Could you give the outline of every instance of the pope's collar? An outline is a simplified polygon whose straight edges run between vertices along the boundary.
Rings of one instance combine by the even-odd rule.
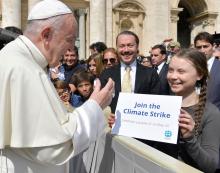
[[[29,38],[23,35],[20,35],[18,38],[23,42],[32,55],[34,59],[37,63],[38,64],[44,69],[47,67],[48,63],[46,59],[40,51]]]

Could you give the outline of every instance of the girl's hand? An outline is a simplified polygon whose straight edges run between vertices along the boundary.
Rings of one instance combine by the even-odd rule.
[[[188,138],[193,136],[194,135],[194,131],[195,123],[191,115],[186,111],[182,109],[181,108],[181,112],[179,118],[179,124],[181,135],[184,138]]]

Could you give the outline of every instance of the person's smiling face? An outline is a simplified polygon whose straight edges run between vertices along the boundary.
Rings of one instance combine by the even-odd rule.
[[[119,35],[117,39],[117,49],[118,55],[121,61],[126,64],[128,65],[132,63],[136,58],[138,53],[138,46],[136,42],[135,37],[133,35],[121,34],[123,35]]]
[[[171,88],[172,92],[174,92],[176,95],[183,96],[187,95],[193,92],[195,92],[195,87],[196,81],[201,79],[201,77],[197,72],[192,62],[187,59],[182,59],[184,58],[174,56],[171,60],[169,66],[169,68],[167,76],[168,82]]]

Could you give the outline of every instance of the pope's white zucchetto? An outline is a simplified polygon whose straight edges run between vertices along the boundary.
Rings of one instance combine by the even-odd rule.
[[[71,9],[66,5],[62,2],[58,0],[42,0],[33,7],[30,12],[28,16],[28,20],[33,20],[46,19],[52,17],[58,16],[61,15],[68,14],[72,13]]]

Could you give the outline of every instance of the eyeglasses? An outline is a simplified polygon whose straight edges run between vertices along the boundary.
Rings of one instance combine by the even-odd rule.
[[[211,46],[210,45],[210,44],[206,45],[196,46],[195,45],[196,49],[200,49],[204,48],[205,49]]]
[[[103,59],[103,64],[107,64],[109,62],[112,64],[116,63],[116,59],[114,58],[105,58],[107,59]]]

